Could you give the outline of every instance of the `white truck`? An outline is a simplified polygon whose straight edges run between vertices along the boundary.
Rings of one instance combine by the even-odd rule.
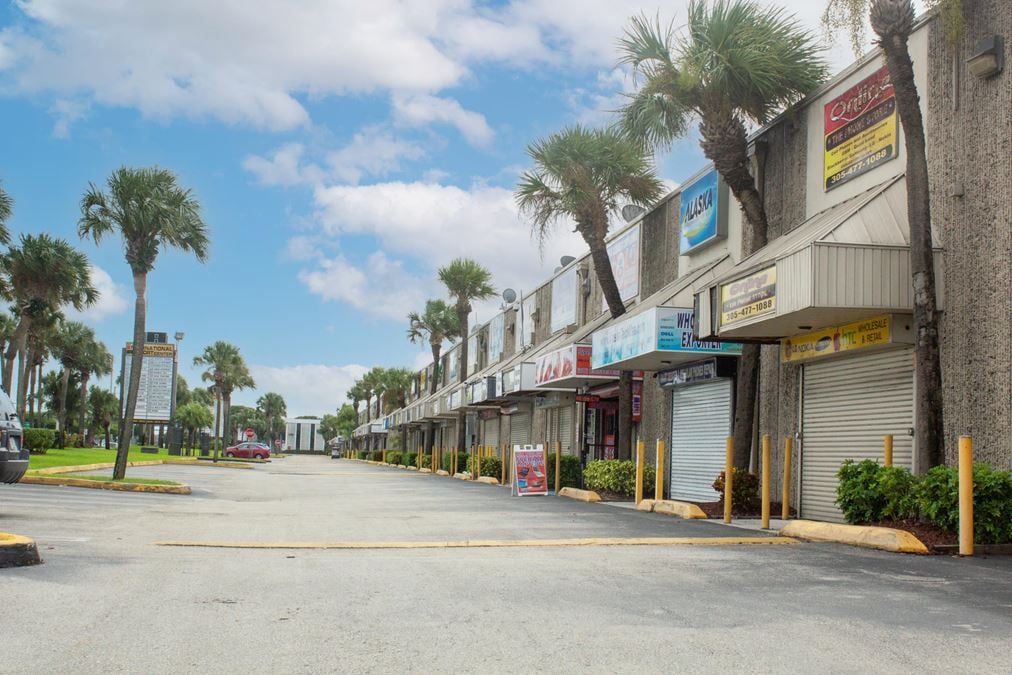
[[[7,394],[0,390],[0,483],[17,483],[24,475],[28,468],[29,462],[29,450],[24,446],[22,426],[15,407]]]

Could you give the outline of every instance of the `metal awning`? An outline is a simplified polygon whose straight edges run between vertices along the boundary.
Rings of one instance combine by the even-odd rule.
[[[829,325],[837,325],[891,312],[908,313],[914,304],[911,279],[905,179],[900,175],[817,214],[794,230],[770,242],[766,247],[746,258],[717,279],[694,286],[698,337],[703,338],[777,339]],[[940,268],[942,256],[936,256],[936,266]]]

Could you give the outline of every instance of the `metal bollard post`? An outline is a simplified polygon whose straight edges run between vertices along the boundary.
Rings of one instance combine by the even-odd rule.
[[[507,470],[506,451],[506,447],[501,445],[500,450],[500,454],[501,470],[500,474],[501,480],[501,484],[504,485],[506,484],[506,474]]]
[[[972,556],[974,552],[973,481],[973,455],[972,440],[970,436],[960,436],[959,443],[958,481],[959,485],[959,554],[965,556]]]
[[[761,509],[761,525],[762,529],[769,529],[771,504],[770,506],[770,486],[771,472],[770,461],[771,451],[769,434],[764,434],[762,438],[762,464],[761,473],[762,479],[761,494],[762,498]]]
[[[884,435],[884,467],[890,467],[893,465],[893,435]]]
[[[663,500],[664,479],[664,470],[665,444],[662,439],[658,439],[656,443],[656,459],[655,488],[655,500],[659,501]]]
[[[637,442],[636,454],[635,502],[638,506],[643,499],[644,485],[644,475],[645,453],[644,442],[641,440]]]
[[[725,481],[724,500],[724,523],[731,523],[732,519],[732,499],[733,477],[733,437],[728,437],[726,441]]]
[[[559,493],[561,484],[561,442],[556,440],[555,447],[555,465],[554,469],[555,475],[554,487],[556,496]]]
[[[791,469],[793,449],[793,438],[786,436],[785,441],[784,470],[782,510],[782,520],[788,520],[790,515],[789,505],[791,490]]]

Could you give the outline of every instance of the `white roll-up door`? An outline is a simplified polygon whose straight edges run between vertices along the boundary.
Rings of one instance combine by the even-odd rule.
[[[718,501],[719,495],[712,489],[712,484],[724,468],[726,439],[731,432],[731,403],[732,379],[718,379],[711,381],[672,389],[672,412],[671,455],[669,483],[672,499],[706,502]]]
[[[530,434],[531,418],[530,413],[525,412],[523,413],[515,413],[510,416],[510,445],[527,445],[530,441]]]
[[[499,441],[500,436],[499,431],[500,422],[498,416],[496,418],[484,421],[484,435],[483,444],[487,446],[491,446],[496,449],[496,453],[498,454]]]
[[[572,445],[573,431],[573,406],[566,406],[558,408],[558,440],[560,441],[563,454],[570,454]]]
[[[912,349],[899,350],[805,364],[803,374],[801,485],[801,518],[842,522],[842,514],[836,505],[837,473],[844,460],[882,459],[884,435],[892,433],[894,441],[893,460],[895,466],[912,467],[912,439],[907,433],[914,423],[914,375]]]

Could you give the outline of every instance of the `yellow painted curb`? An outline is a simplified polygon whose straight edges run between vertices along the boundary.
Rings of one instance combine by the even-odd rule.
[[[428,467],[424,467],[420,469],[419,468],[419,473],[429,474],[433,472]]]
[[[657,501],[651,500],[653,503],[653,512],[679,517],[685,519],[707,519],[707,515],[695,504],[691,503],[671,500],[663,500]]]
[[[779,530],[780,535],[815,541],[823,541],[840,543],[901,553],[926,554],[930,551],[920,540],[908,532],[892,528],[868,526],[858,526],[802,520],[792,520]]]
[[[559,490],[558,496],[577,500],[590,503],[602,501],[600,495],[594,491],[590,490],[583,490],[570,487],[564,487]]]
[[[646,512],[652,512],[655,504],[655,500],[651,499],[642,499],[636,506],[636,510]]]
[[[19,482],[25,484],[50,485],[133,492],[154,493],[187,495],[192,493],[188,485],[155,485],[131,483],[119,483],[64,477],[25,475]]]
[[[436,471],[436,474],[440,476],[448,477],[449,475],[448,471],[441,469],[440,469]]]
[[[414,471],[419,471],[418,467],[414,466],[407,466],[407,470]]]
[[[227,460],[220,460],[216,463],[209,460],[197,460],[187,461],[166,461],[161,463],[165,465],[172,465],[195,466],[214,468],[239,469],[244,470],[253,470],[253,465],[245,463],[231,462]]]
[[[80,472],[113,468],[116,464],[112,462],[81,465],[61,466],[38,469],[32,469],[28,473],[32,475],[51,475],[55,474]],[[162,460],[153,460],[149,461],[128,462],[126,467],[149,466],[160,465],[165,462]]]
[[[470,480],[470,474],[465,472],[459,472],[452,475],[453,479],[464,480]]]
[[[0,568],[20,567],[38,564],[42,563],[35,541],[30,538],[18,535],[0,532]]]
[[[497,478],[488,476],[481,476],[477,478],[477,482],[492,485],[499,485],[499,481]]]
[[[395,465],[400,469],[407,469],[407,466],[405,465]]]
[[[796,539],[788,537],[687,537],[665,538],[589,538],[522,540],[469,540],[447,541],[393,541],[281,542],[272,543],[262,542],[196,541],[155,541],[156,546],[251,549],[421,549],[444,548],[515,548],[538,547],[588,547],[611,546],[715,546],[738,545],[788,545],[797,543]]]

